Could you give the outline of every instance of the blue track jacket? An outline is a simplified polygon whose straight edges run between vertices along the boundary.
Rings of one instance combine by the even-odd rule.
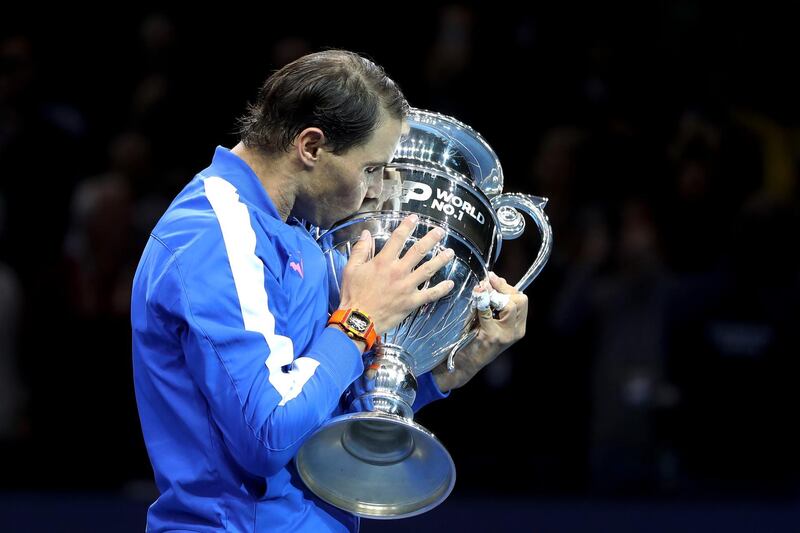
[[[146,531],[315,532],[358,530],[358,518],[322,502],[305,488],[291,461],[304,440],[330,418],[343,412],[339,397],[364,370],[361,353],[342,331],[328,327],[328,271],[318,244],[301,224],[284,222],[249,165],[228,150],[218,146],[211,166],[196,176],[174,200],[152,232],[137,269],[133,285],[131,311],[135,392],[143,433],[160,496],[149,508]],[[429,373],[420,377],[415,410],[442,396]]]

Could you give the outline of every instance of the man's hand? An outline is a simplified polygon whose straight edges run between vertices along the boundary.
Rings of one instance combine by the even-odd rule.
[[[493,289],[508,296],[509,300],[496,319],[493,318],[491,309],[478,313],[480,324],[479,332],[476,338],[455,355],[455,369],[452,373],[448,372],[446,360],[431,371],[440,390],[446,392],[463,386],[483,368],[509,347],[524,336],[525,332],[528,307],[528,299],[526,295],[518,291],[503,279],[490,272],[488,279]]]
[[[442,251],[426,262],[417,266],[444,236],[444,231],[439,228],[433,229],[420,239],[400,257],[406,242],[416,227],[418,215],[410,215],[397,227],[379,253],[370,259],[374,242],[368,231],[363,232],[361,238],[353,248],[348,262],[343,271],[342,278],[340,308],[356,308],[369,315],[373,321],[376,332],[380,335],[398,324],[416,308],[439,299],[447,294],[454,286],[453,280],[445,280],[432,287],[418,289],[453,258],[453,251],[449,249]]]

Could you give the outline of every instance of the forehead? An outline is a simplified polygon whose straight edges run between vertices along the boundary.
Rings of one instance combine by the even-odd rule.
[[[402,136],[407,134],[409,130],[408,121],[393,118],[383,121],[375,131],[368,142],[363,147],[363,154],[369,161],[385,163],[391,159],[398,144]]]

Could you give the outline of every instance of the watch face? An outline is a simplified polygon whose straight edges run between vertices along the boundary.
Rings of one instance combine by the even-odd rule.
[[[369,320],[365,316],[361,314],[356,312],[352,312],[347,320],[348,325],[360,333],[365,333],[369,325]]]

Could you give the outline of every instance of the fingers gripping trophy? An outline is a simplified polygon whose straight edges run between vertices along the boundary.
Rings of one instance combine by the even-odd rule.
[[[503,171],[495,153],[478,132],[451,117],[413,108],[408,119],[410,130],[397,149],[386,174],[379,211],[357,213],[318,237],[328,265],[331,282],[331,310],[338,309],[343,268],[366,229],[373,239],[370,255],[378,254],[385,246],[421,250],[431,250],[417,260],[445,265],[423,285],[433,287],[445,280],[452,280],[454,288],[443,298],[419,307],[392,329],[385,331],[365,355],[365,372],[342,397],[350,412],[330,420],[305,442],[294,460],[301,478],[316,495],[333,505],[362,517],[385,519],[405,518],[426,512],[446,499],[455,484],[455,466],[447,450],[431,432],[413,421],[413,405],[417,389],[417,377],[443,363],[453,370],[455,354],[477,336],[477,313],[502,308],[507,297],[491,291],[484,281],[500,254],[502,242],[519,237],[525,230],[524,212],[534,221],[542,239],[536,258],[514,288],[523,291],[540,272],[549,258],[553,236],[544,209],[546,198],[503,192]],[[409,215],[417,215],[418,221],[404,244],[390,237]],[[423,240],[435,229],[444,236],[433,246]]]

